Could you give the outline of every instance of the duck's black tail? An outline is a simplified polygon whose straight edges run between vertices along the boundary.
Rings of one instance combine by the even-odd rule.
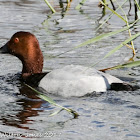
[[[111,90],[120,91],[133,91],[139,89],[140,87],[137,86],[133,86],[127,83],[112,83],[111,86]]]

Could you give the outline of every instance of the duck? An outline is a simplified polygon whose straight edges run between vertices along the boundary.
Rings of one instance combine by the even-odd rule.
[[[73,97],[71,96],[81,97],[91,93],[100,92],[105,92],[108,90],[117,90],[115,91],[124,90],[132,90],[132,86],[116,77],[106,73],[97,70],[93,68],[85,67],[87,66],[75,65],[67,65],[62,68],[57,69],[47,72],[42,72],[43,66],[43,55],[39,45],[39,43],[36,37],[32,33],[23,31],[20,31],[15,33],[5,45],[0,48],[1,53],[8,53],[15,56],[20,59],[22,63],[23,68],[22,66],[21,78],[25,83],[37,86],[42,89],[48,93],[65,97]]]

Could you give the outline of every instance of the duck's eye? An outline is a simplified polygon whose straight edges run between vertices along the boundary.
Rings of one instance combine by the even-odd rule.
[[[16,43],[20,42],[19,41],[19,38],[15,38],[14,41]]]

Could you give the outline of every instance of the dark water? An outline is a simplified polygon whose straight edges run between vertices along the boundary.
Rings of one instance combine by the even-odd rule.
[[[50,114],[58,110],[59,109],[37,98],[37,96],[22,83],[17,79],[22,68],[20,61],[15,57],[5,54],[0,54],[0,102],[0,139],[24,139],[31,138],[36,139],[40,138],[45,139],[74,139],[78,140],[83,139],[89,140],[93,139],[98,140],[136,140],[140,139],[140,90],[129,92],[126,91],[122,92],[109,91],[105,93],[98,93],[92,96],[79,98],[67,98],[57,97],[50,95],[58,104],[71,108],[78,112],[81,115],[75,120],[71,115],[64,111],[57,115],[50,117]],[[0,45],[2,46],[12,35],[14,33],[21,30],[31,32],[37,36],[44,56],[44,71],[62,67],[63,66],[71,64],[75,64],[89,66],[93,64],[103,57],[110,50],[118,45],[128,37],[128,31],[122,33],[87,46],[77,49],[54,58],[53,57],[68,50],[93,37],[102,33],[105,33],[116,30],[125,25],[120,19],[114,16],[111,19],[104,27],[97,31],[96,30],[99,25],[107,16],[99,21],[99,20],[102,15],[102,9],[98,8],[98,0],[88,0],[82,8],[81,10],[74,10],[79,1],[72,1],[70,7],[66,9],[66,5],[65,1],[49,0],[58,13],[52,15],[49,9],[43,0],[42,1],[28,0],[14,0],[10,1],[6,0],[0,0],[0,7],[1,11],[0,22]],[[117,51],[114,55],[100,63],[95,68],[100,69],[116,65],[128,61],[132,56],[132,51],[124,46],[121,50]],[[124,69],[110,71],[108,72],[135,85],[140,85],[140,70],[139,66],[134,68]],[[135,40],[135,46],[138,50],[136,59],[140,58],[139,48],[140,50],[139,41],[140,37]],[[133,9],[132,7],[131,15],[129,18],[131,22],[134,17]],[[133,30],[133,34],[137,33],[140,29],[137,28]],[[124,10],[128,11],[129,4],[127,3]],[[107,10],[107,15],[110,13]]]

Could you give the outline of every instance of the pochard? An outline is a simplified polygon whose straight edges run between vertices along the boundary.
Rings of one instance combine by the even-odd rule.
[[[11,38],[0,50],[4,53],[8,53],[13,55],[17,57],[21,60],[23,66],[22,70],[22,74],[21,76],[24,81],[24,82],[29,83],[35,84],[41,87],[49,93],[59,95],[66,97],[75,96],[83,96],[87,94],[88,93],[100,92],[104,92],[110,89],[117,90],[130,90],[132,89],[131,85],[130,85],[119,79],[111,75],[104,73],[93,68],[90,68],[78,65],[70,65],[63,67],[64,68],[54,70],[50,72],[42,73],[43,65],[43,55],[40,48],[39,43],[35,36],[31,33],[27,32],[20,31],[20,32],[15,33]]]

